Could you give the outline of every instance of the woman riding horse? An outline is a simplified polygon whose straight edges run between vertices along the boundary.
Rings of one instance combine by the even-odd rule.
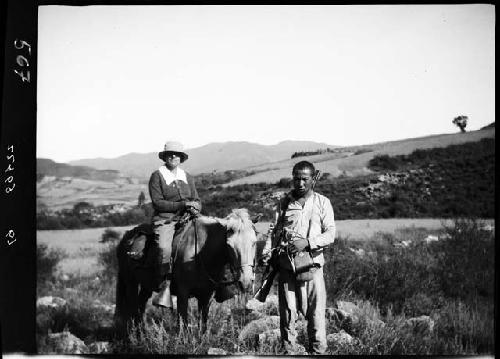
[[[255,228],[246,209],[235,210],[224,219],[201,216],[195,217],[176,232],[176,240],[173,247],[174,267],[172,282],[172,289],[177,296],[178,315],[187,323],[187,316],[188,298],[195,297],[198,301],[199,307],[202,318],[203,329],[206,329],[210,299],[215,292],[215,299],[220,302],[230,298],[224,294],[226,286],[237,286],[242,290],[247,291],[251,290],[254,278],[254,271],[256,235]],[[151,279],[153,272],[150,266],[142,265],[129,256],[132,244],[129,240],[142,226],[138,226],[124,235],[117,248],[118,264],[118,270],[115,318],[117,322],[117,328],[125,329],[130,320],[141,321],[144,315],[146,304],[152,293]],[[226,265],[230,266],[232,274],[226,277]]]
[[[156,252],[154,267],[153,290],[159,292],[153,300],[154,305],[172,308],[172,303],[168,278],[171,271],[170,261],[172,250],[172,235],[175,222],[185,212],[198,213],[201,209],[201,203],[195,185],[193,177],[180,168],[179,164],[185,162],[189,156],[184,152],[182,144],[171,140],[165,144],[163,151],[158,154],[160,159],[165,162],[159,169],[152,173],[149,183],[149,191],[154,211],[152,219],[152,224],[155,235],[154,248]]]

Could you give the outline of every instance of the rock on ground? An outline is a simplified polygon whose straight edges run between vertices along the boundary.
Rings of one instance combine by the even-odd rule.
[[[339,309],[329,307],[331,308],[326,308],[326,317],[328,321],[333,322],[336,328],[343,329],[349,331],[351,330],[352,326],[352,315],[351,315],[346,311]]]
[[[278,296],[276,295],[268,295],[265,302],[263,303],[254,298],[250,299],[246,304],[246,309],[257,312],[264,313],[271,315],[278,315],[279,311]]]
[[[410,328],[415,334],[419,334],[423,335],[432,333],[434,328],[435,323],[433,319],[432,320],[429,316],[423,315],[422,316],[410,318],[406,320],[406,326]]]
[[[105,304],[101,302],[98,300],[94,300],[94,301],[92,304],[92,308],[100,310],[113,314],[115,311],[116,305],[114,304]]]
[[[352,302],[342,301],[338,301],[337,304],[337,308],[336,313],[338,314],[339,318],[342,318],[342,320],[346,320],[351,323],[356,325],[359,321],[359,314],[360,310],[358,306],[354,303]]]
[[[87,347],[82,340],[73,335],[69,331],[65,331],[60,333],[54,333],[48,334],[47,343],[50,348],[50,352],[61,354],[85,354],[89,351]]]
[[[258,334],[258,341],[259,345],[261,345],[265,343],[270,344],[274,344],[279,343],[280,337],[280,330],[281,329],[278,328],[274,329],[268,330],[262,333]]]
[[[110,353],[110,342],[100,341],[99,342],[95,342],[91,343],[88,347],[89,352],[93,354],[101,354]]]
[[[220,348],[209,348],[207,352],[208,355],[227,355],[227,352],[224,350]]]
[[[239,337],[239,341],[245,341],[249,340],[253,341],[258,340],[258,335],[267,331],[270,330],[279,328],[279,320],[280,322],[279,316],[268,316],[249,322],[241,331]]]
[[[355,343],[355,338],[354,338],[343,330],[340,331],[340,332],[327,335],[327,342],[329,346],[332,345],[340,346],[341,345],[350,345]]]
[[[42,307],[44,306],[54,308],[62,307],[62,306],[66,305],[67,301],[65,299],[58,297],[48,296],[44,296],[46,297],[42,297],[37,300],[36,305],[38,307]]]

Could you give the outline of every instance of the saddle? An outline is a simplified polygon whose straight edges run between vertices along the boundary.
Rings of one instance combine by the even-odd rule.
[[[138,264],[146,265],[151,262],[148,260],[151,246],[150,242],[154,240],[154,236],[153,225],[149,223],[143,223],[126,232],[124,236],[124,240],[126,253],[129,258]],[[175,217],[175,229],[173,241],[174,248],[176,243],[176,238],[183,230],[193,216],[192,214],[186,213],[184,215]]]

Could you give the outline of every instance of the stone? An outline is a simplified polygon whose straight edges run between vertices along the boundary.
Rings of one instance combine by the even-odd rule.
[[[352,326],[353,318],[354,316],[346,311],[339,309],[330,307],[326,309],[326,317],[328,321],[332,322],[336,327],[341,329],[350,330]]]
[[[422,316],[410,318],[406,320],[406,326],[412,330],[414,334],[418,334],[423,335],[431,334],[433,332],[435,323],[433,319],[428,316],[424,315],[422,315]]]
[[[207,352],[208,355],[227,355],[227,352],[224,350],[220,348],[209,348]]]
[[[269,316],[254,320],[247,324],[241,331],[238,338],[240,342],[247,341],[253,341],[258,340],[258,335],[267,331],[270,330],[279,328],[279,324],[280,320],[279,316]]]
[[[116,305],[114,304],[107,304],[103,303],[98,300],[95,300],[92,304],[92,308],[104,311],[105,312],[113,314],[115,311]]]
[[[273,294],[274,295],[268,295],[265,302],[263,303],[254,298],[250,299],[246,304],[246,309],[252,311],[270,315],[279,315],[279,309],[278,296]]]
[[[412,242],[411,240],[404,240],[402,241],[394,244],[394,247],[401,248],[408,248]]]
[[[253,311],[259,311],[263,308],[265,304],[254,298],[252,298],[245,304],[246,309]],[[267,298],[266,299],[267,301]]]
[[[366,253],[364,249],[362,248],[357,249],[353,248],[349,248],[349,250],[357,256],[357,257],[362,258],[364,257]]]
[[[366,324],[367,326],[372,328],[383,327],[386,325],[381,319],[377,318],[373,319],[366,319]]]
[[[303,345],[299,344],[296,343],[293,347],[288,349],[289,352],[286,354],[291,355],[306,355],[308,354],[306,349]]]
[[[439,237],[434,235],[429,235],[423,240],[428,244],[432,242],[435,242],[439,240]]]
[[[279,327],[275,329],[268,330],[262,333],[258,334],[258,341],[259,345],[261,345],[265,343],[274,344],[279,342],[281,336]]]
[[[65,354],[87,354],[89,351],[87,347],[82,340],[72,334],[68,331],[64,331],[60,333],[49,333],[47,339],[47,343],[52,353]]]
[[[44,296],[46,297],[42,297],[37,300],[36,305],[38,307],[44,307],[58,308],[66,305],[67,303],[68,302],[64,299],[59,297],[48,296]]]
[[[327,335],[327,342],[329,346],[332,345],[340,346],[343,345],[351,345],[355,343],[355,338],[354,338],[342,329],[340,332]]]
[[[337,301],[337,309],[341,311],[346,317],[354,318],[358,317],[357,313],[359,313],[359,308],[355,303],[346,301]]]
[[[493,225],[489,224],[483,224],[485,223],[481,224],[480,229],[481,230],[489,232],[493,232],[495,229],[495,227]]]
[[[89,345],[88,349],[91,354],[103,354],[110,353],[110,343],[105,341],[97,341],[99,342],[94,342]]]

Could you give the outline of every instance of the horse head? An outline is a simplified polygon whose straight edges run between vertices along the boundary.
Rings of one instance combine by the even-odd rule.
[[[232,268],[237,274],[237,278],[243,289],[247,291],[251,289],[253,284],[255,275],[254,273],[255,253],[255,244],[257,240],[255,228],[247,210],[245,209],[236,209],[220,222],[226,228],[227,238],[227,245],[229,258],[229,262]]]

